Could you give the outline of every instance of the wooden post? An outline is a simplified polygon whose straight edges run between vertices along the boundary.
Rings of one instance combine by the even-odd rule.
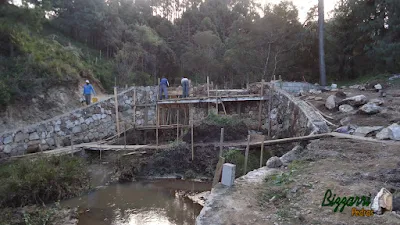
[[[221,176],[223,164],[225,163],[225,158],[221,157],[219,157],[219,160],[217,164],[213,180],[212,187],[213,187],[217,184],[218,184],[219,181]]]
[[[191,129],[191,144],[192,158],[192,162],[194,159],[194,129],[193,116],[191,112],[191,107],[193,106],[189,105],[189,122]]]
[[[136,89],[134,89],[133,102],[133,115],[134,113],[133,118],[133,125],[135,129],[136,123]]]
[[[263,100],[261,99],[259,105],[259,116],[258,121],[259,119],[258,124],[258,132],[261,128],[262,122],[262,102]],[[264,79],[262,79],[261,84],[261,90],[260,95],[262,99],[263,95],[264,83]]]
[[[262,135],[261,151],[260,154],[260,168],[262,167],[263,163],[263,159],[264,147],[265,135]]]
[[[73,135],[72,133],[70,137],[71,147],[71,151],[74,151],[74,144]]]
[[[220,139],[220,149],[219,156],[222,157],[223,151],[224,134],[224,128],[221,128]]]
[[[193,131],[194,133],[193,122],[191,125],[191,144],[192,158],[192,162],[194,159],[194,136]]]
[[[179,139],[179,109],[178,107],[176,117],[177,125],[176,138],[177,143]]]
[[[159,107],[157,101],[156,103],[156,117],[157,115],[156,122],[156,143],[158,149],[159,143]]]
[[[207,76],[207,97],[208,99],[210,95],[209,82],[209,76]],[[207,103],[207,108],[208,112],[207,110],[207,115],[209,115],[210,107],[210,103]]]
[[[245,153],[245,157],[244,168],[244,174],[243,174],[244,176],[247,172],[247,168],[248,158],[249,151],[250,141],[251,135],[248,135],[248,141]]]
[[[119,138],[120,132],[119,119],[118,104],[117,89],[116,85],[114,88],[115,107],[116,119],[117,134],[117,138]]]
[[[124,150],[126,150],[127,141],[126,138],[126,123],[124,123]]]
[[[272,129],[271,120],[271,110],[272,102],[273,86],[271,82],[269,93],[268,112],[267,114],[268,118],[268,140],[272,139],[271,138],[271,127]]]

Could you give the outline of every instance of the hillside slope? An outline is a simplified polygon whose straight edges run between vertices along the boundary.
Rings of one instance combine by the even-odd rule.
[[[102,95],[107,91],[102,87],[110,89],[112,69],[112,63],[105,59],[97,59],[96,51],[81,43],[77,43],[51,28],[49,24],[42,21],[35,11],[27,8],[19,8],[11,5],[0,7],[0,132],[24,126],[48,119],[74,109],[81,106],[80,101],[83,83],[87,78],[93,83],[97,94]]]

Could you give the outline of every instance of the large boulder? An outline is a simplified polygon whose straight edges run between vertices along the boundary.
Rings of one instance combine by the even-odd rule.
[[[352,106],[360,106],[366,104],[367,102],[368,101],[366,96],[362,95],[358,95],[356,96],[355,96],[343,99],[339,104],[339,105],[348,104]]]
[[[369,115],[379,113],[382,109],[382,108],[374,103],[368,103],[366,104],[359,108],[359,109],[362,113],[369,114]]]
[[[392,125],[388,127],[390,139],[398,141],[400,141],[400,126],[396,124],[392,124]]]
[[[325,103],[325,107],[330,110],[334,109],[335,107],[336,109],[336,96],[334,95],[330,95],[327,99]]]
[[[360,136],[364,137],[374,132],[377,132],[383,129],[385,127],[381,126],[360,126],[362,127],[357,127],[355,130],[354,135],[356,136]]]
[[[282,166],[283,164],[279,157],[274,156],[270,158],[269,158],[266,163],[266,166],[269,168],[278,168]]]
[[[290,151],[283,155],[280,159],[284,164],[287,164],[295,160],[299,157],[299,154],[303,151],[303,147],[297,145]]]
[[[380,140],[387,140],[391,139],[391,130],[390,132],[389,128],[393,128],[399,126],[397,123],[395,123],[391,125],[386,128],[382,129],[381,131],[376,134],[376,138]]]

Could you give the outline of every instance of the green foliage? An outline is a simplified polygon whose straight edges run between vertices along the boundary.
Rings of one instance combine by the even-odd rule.
[[[236,165],[236,177],[240,176],[245,175],[243,170],[244,168],[244,164],[245,158],[244,151],[242,151],[233,149],[228,151],[224,152],[223,157],[225,158],[225,162],[230,163]],[[247,172],[258,168],[259,166],[259,157],[256,155],[250,152],[249,154],[247,168]]]
[[[238,124],[243,121],[241,119],[234,116],[222,115],[218,115],[213,112],[212,112],[205,118],[204,123],[211,125],[226,126],[234,126]]]
[[[89,188],[85,162],[81,159],[76,157],[66,156],[62,157],[42,158],[34,160],[22,160],[6,164],[0,165],[0,207],[17,207],[32,204],[40,204],[72,197],[80,194]]]

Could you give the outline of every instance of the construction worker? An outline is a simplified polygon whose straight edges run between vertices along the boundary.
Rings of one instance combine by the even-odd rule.
[[[86,83],[83,88],[83,94],[85,98],[86,105],[90,105],[91,103],[91,94],[96,95],[96,93],[93,87],[90,83],[89,80],[86,80]]]
[[[181,81],[183,94],[183,98],[189,97],[189,81],[187,77],[185,76],[184,75]]]
[[[167,79],[166,78],[162,78],[159,85],[160,91],[160,101],[162,98],[162,94],[164,93],[165,98],[168,99],[168,91],[167,87],[169,87],[169,83]]]

